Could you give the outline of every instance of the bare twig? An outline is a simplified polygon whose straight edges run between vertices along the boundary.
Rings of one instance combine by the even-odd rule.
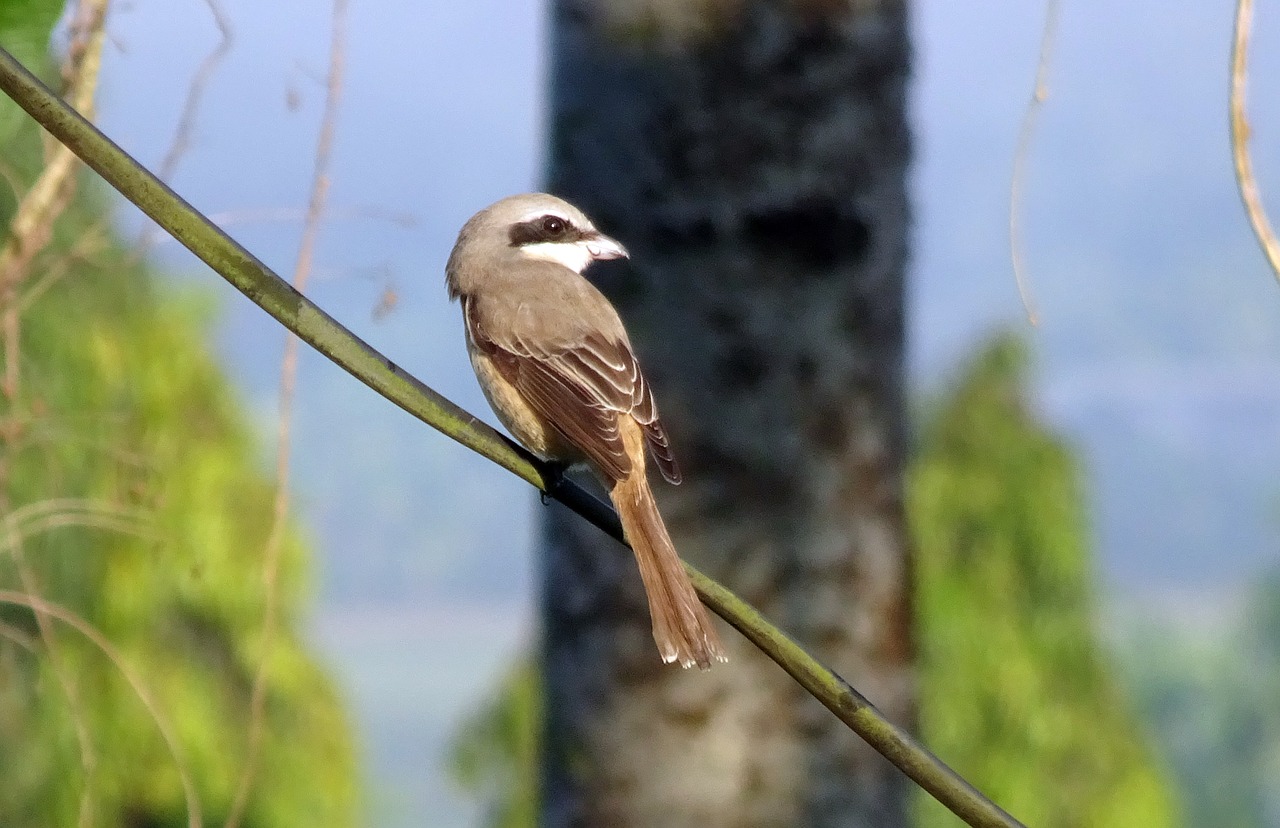
[[[0,47],[0,88],[46,129],[69,146],[112,185],[220,275],[295,334],[379,394],[437,430],[527,481],[619,540],[624,536],[616,514],[605,504],[403,370],[326,314],[185,202],[93,126],[66,107],[10,54]],[[840,676],[817,661],[749,605],[695,569],[685,565],[703,601],[747,637],[854,732],[961,819],[975,828],[1014,828],[1022,824],[985,797],[849,685]]]
[[[400,298],[394,284],[388,281],[384,286],[371,313],[373,320],[380,322],[392,314],[398,306]]]
[[[117,423],[126,418],[97,411],[77,416],[60,415],[54,422],[47,416],[37,413],[29,413],[18,420],[27,446],[39,443],[55,444],[61,448],[74,448],[88,452],[92,452],[139,470],[153,471],[156,465],[149,456],[123,448],[106,438],[89,437],[62,424],[78,420],[100,425]]]
[[[193,76],[188,88],[186,99],[171,144],[159,167],[159,175],[165,179],[171,178],[183,156],[190,147],[198,113],[205,90],[216,69],[232,48],[234,35],[229,19],[216,0],[204,0],[219,33],[219,41],[206,56]]]
[[[93,254],[106,248],[108,240],[105,234],[105,223],[95,223],[82,233],[79,239],[64,253],[41,268],[40,276],[16,298],[17,314],[22,316],[51,288],[69,272],[72,264],[85,262]]]
[[[186,98],[171,143],[159,166],[159,176],[166,181],[171,179],[183,157],[191,146],[198,115],[205,91],[217,68],[229,53],[233,45],[234,34],[230,21],[217,0],[204,0],[219,34],[218,42],[202,61],[189,83]],[[160,237],[160,229],[150,223],[139,238],[133,255],[136,260],[144,257]]]
[[[188,815],[188,828],[201,828],[202,821],[200,801],[174,731],[141,677],[97,628],[67,608],[39,597],[14,591],[0,590],[0,603],[29,607],[37,617],[51,617],[73,628],[99,649],[125,678],[155,724],[173,759],[183,788]]]
[[[52,227],[71,196],[78,158],[64,146],[58,145],[51,154],[37,180],[19,202],[9,229],[9,236],[0,252],[0,307],[4,308],[1,323],[5,356],[3,394],[13,404],[18,391],[20,358],[20,325],[15,294],[32,259],[48,242],[52,234]],[[83,0],[75,15],[75,32],[63,76],[68,79],[68,95],[72,105],[87,119],[92,119],[99,72],[108,0]]]
[[[8,640],[21,647],[30,653],[37,654],[37,643],[36,639],[17,627],[0,620],[0,636]]]
[[[261,652],[251,694],[247,756],[233,803],[225,822],[225,828],[239,828],[261,759],[261,747],[265,726],[265,702],[271,655],[277,633],[279,608],[278,577],[284,538],[288,524],[292,409],[295,395],[299,342],[291,331],[286,336],[280,376],[275,493],[272,522],[264,553],[263,576],[265,599]],[[312,271],[315,244],[324,215],[330,181],[329,170],[343,80],[344,66],[346,0],[334,0],[332,8],[332,28],[326,98],[316,149],[310,197],[292,281],[295,290],[303,294]]]
[[[1059,0],[1047,0],[1046,15],[1032,96],[1027,106],[1019,132],[1013,161],[1010,190],[1009,231],[1011,260],[1018,292],[1029,322],[1034,326],[1039,324],[1039,315],[1032,298],[1026,273],[1025,254],[1023,248],[1021,225],[1025,169],[1039,112],[1048,96],[1047,79],[1059,14]]]
[[[305,222],[308,212],[302,208],[274,208],[266,207],[210,213],[207,217],[220,227],[225,228],[239,225],[261,223],[284,223]],[[349,219],[363,219],[386,222],[400,228],[411,228],[417,225],[417,217],[411,214],[391,211],[375,207],[357,207],[326,210],[325,216],[326,222]],[[160,244],[175,241],[170,237],[160,239],[155,243]]]
[[[1252,0],[1238,0],[1236,9],[1231,67],[1231,80],[1229,100],[1231,143],[1237,185],[1251,226],[1277,279],[1280,280],[1280,245],[1268,219],[1254,172],[1248,146],[1250,131],[1246,110],[1247,57],[1252,15]]]

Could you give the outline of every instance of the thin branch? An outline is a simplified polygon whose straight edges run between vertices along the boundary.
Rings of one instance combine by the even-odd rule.
[[[1231,80],[1229,100],[1231,143],[1237,185],[1251,226],[1277,279],[1280,280],[1280,244],[1268,219],[1254,172],[1248,146],[1250,131],[1246,110],[1247,57],[1252,17],[1252,0],[1238,0],[1236,11],[1231,66]]]
[[[1024,310],[1031,325],[1039,325],[1039,318],[1027,279],[1021,225],[1022,218],[1025,171],[1039,113],[1048,95],[1047,79],[1060,9],[1059,0],[1048,0],[1046,14],[1032,96],[1027,106],[1019,132],[1013,160],[1010,189],[1009,228],[1010,252],[1015,281]]]
[[[14,643],[32,654],[38,654],[37,643],[36,639],[22,630],[6,622],[0,621],[0,636]]]
[[[191,146],[198,115],[206,88],[214,73],[233,47],[234,35],[230,22],[217,0],[204,0],[219,34],[218,42],[202,61],[190,81],[183,107],[169,147],[159,166],[159,176],[164,180],[171,180],[182,158]],[[143,232],[135,249],[134,258],[143,258],[155,243],[159,235],[159,229],[150,224]]]
[[[187,828],[201,828],[202,821],[200,800],[174,732],[140,675],[135,671],[106,637],[93,625],[67,608],[39,597],[14,591],[0,590],[0,604],[10,604],[28,607],[38,617],[47,616],[58,620],[77,631],[99,649],[126,679],[154,722],[174,761],[183,789],[188,815]]]
[[[298,362],[298,339],[291,331],[286,336],[280,376],[275,493],[271,526],[264,552],[263,576],[265,599],[261,652],[251,693],[247,756],[232,806],[225,822],[225,828],[239,828],[260,762],[265,723],[265,706],[271,656],[278,630],[279,600],[278,578],[284,538],[288,524],[290,473],[291,428]],[[316,149],[310,197],[292,283],[294,290],[304,293],[312,271],[315,244],[324,215],[330,181],[329,168],[343,82],[344,65],[346,0],[334,0],[332,11],[332,28],[326,98]]]
[[[159,176],[167,180],[172,177],[180,161],[191,145],[197,118],[205,90],[213,74],[232,48],[234,35],[229,19],[216,0],[204,0],[219,34],[219,41],[206,56],[191,79],[182,111],[171,144],[159,167]]]
[[[623,538],[617,516],[609,507],[407,373],[327,315],[190,206],[91,125],[67,108],[16,60],[0,48],[0,87],[38,122],[75,151],[106,180],[211,267],[282,324],[382,396],[429,425],[531,483],[616,538]],[[905,731],[894,724],[834,672],[826,668],[742,600],[686,564],[701,597],[710,608],[743,633],[862,738],[969,825],[1010,828],[1021,824],[977,791]]]
[[[302,222],[306,220],[308,214],[303,209],[287,208],[265,208],[231,211],[209,214],[208,218],[222,228],[240,224],[276,222],[283,223]],[[337,219],[364,219],[387,222],[400,228],[408,229],[416,226],[418,220],[416,216],[408,213],[400,213],[370,206],[326,210],[325,217],[327,223]]]
[[[73,263],[85,263],[91,255],[107,248],[107,238],[105,234],[105,224],[98,222],[87,229],[66,252],[41,268],[42,272],[32,285],[21,293],[16,300],[17,314],[23,315],[50,289],[69,272]]]

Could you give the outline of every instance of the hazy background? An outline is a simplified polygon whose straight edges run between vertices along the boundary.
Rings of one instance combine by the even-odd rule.
[[[1113,613],[1209,627],[1231,614],[1243,585],[1277,560],[1280,510],[1280,291],[1247,229],[1231,175],[1225,106],[1232,3],[1064,3],[1044,107],[1029,160],[1024,217],[1029,274],[1043,324],[1029,335],[1039,357],[1038,403],[1079,446],[1088,471],[1100,574]],[[522,483],[417,423],[311,352],[303,354],[295,432],[297,505],[320,556],[315,638],[334,666],[361,722],[375,825],[388,825],[422,807],[441,825],[458,824],[470,811],[441,772],[442,747],[459,716],[483,697],[508,658],[532,637],[530,536],[537,500]],[[322,307],[434,388],[492,422],[464,357],[457,309],[446,304],[441,269],[456,230],[469,214],[502,195],[538,186],[544,111],[545,20],[541,3],[508,0],[438,3],[409,0],[354,0],[350,9],[344,85],[333,162],[330,218],[322,233],[311,295]],[[910,276],[912,371],[918,389],[937,387],[970,344],[995,324],[1022,320],[1008,255],[1008,193],[1013,150],[1035,71],[1044,12],[1040,4],[915,2],[915,230]],[[192,146],[172,184],[201,210],[226,217],[231,233],[281,274],[291,272],[310,180],[329,41],[329,3],[222,1],[236,32],[232,50],[209,84]],[[155,167],[169,146],[192,72],[218,38],[204,4],[195,0],[135,0],[113,12],[100,101],[101,126],[144,163]],[[262,423],[264,468],[268,465],[282,333],[276,324],[170,242],[155,255],[222,301],[218,352]],[[1280,107],[1271,80],[1280,76],[1280,17],[1264,3],[1255,21],[1251,114],[1255,163],[1264,195],[1280,194]],[[399,297],[394,311],[379,321],[372,311],[387,288]],[[122,205],[120,222],[131,235],[142,228],[137,212]]]

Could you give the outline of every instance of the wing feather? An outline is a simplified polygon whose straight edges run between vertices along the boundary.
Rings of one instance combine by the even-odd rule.
[[[473,342],[490,354],[503,376],[515,386],[532,408],[570,442],[578,447],[603,475],[615,480],[626,476],[632,468],[619,431],[619,415],[632,417],[642,428],[646,442],[663,476],[674,484],[682,479],[649,386],[628,342],[610,339],[598,331],[579,332],[575,335],[548,336],[537,328],[537,315],[527,306],[520,306],[514,316],[492,331],[483,324],[472,302],[464,302],[464,316]]]

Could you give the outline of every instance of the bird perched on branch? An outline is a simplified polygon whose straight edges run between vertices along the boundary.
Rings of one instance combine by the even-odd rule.
[[[448,294],[461,302],[469,357],[485,395],[500,420],[517,440],[540,458],[569,464],[586,463],[604,483],[632,546],[647,595],[655,640],[663,661],[705,668],[726,658],[719,638],[685,571],[663,523],[646,478],[646,453],[652,457],[665,479],[677,485],[681,478],[651,391],[638,364],[625,329],[613,305],[581,274],[594,261],[628,257],[623,245],[599,232],[581,211],[558,197],[536,193],[507,197],[477,213],[462,227],[446,267]]]

